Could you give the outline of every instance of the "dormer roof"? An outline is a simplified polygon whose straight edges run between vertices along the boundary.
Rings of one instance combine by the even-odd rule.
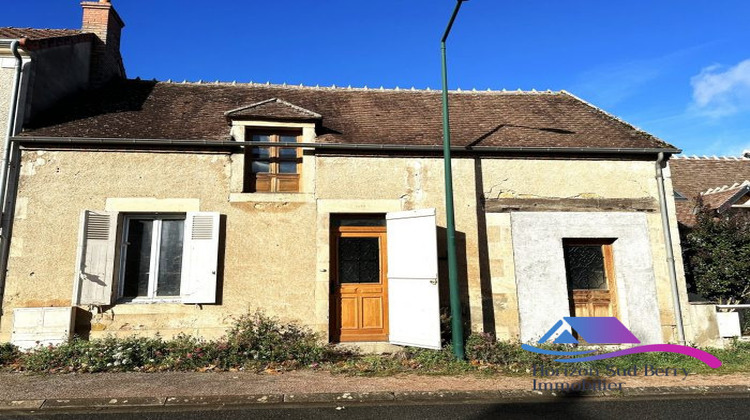
[[[730,186],[726,185],[708,190],[701,193],[702,200],[704,205],[720,213],[724,212],[739,201],[750,192],[750,181],[746,180],[741,183],[736,183]]]
[[[231,110],[224,113],[228,119],[257,120],[288,121],[314,121],[322,119],[321,115],[315,112],[277,98],[272,98],[258,102]]]

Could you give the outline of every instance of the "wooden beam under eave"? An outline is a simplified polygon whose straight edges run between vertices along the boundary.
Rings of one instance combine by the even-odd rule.
[[[485,211],[491,213],[500,213],[516,211],[535,212],[547,211],[554,212],[590,212],[613,211],[642,212],[657,212],[659,209],[657,200],[650,197],[640,198],[507,198],[487,199],[484,205]]]

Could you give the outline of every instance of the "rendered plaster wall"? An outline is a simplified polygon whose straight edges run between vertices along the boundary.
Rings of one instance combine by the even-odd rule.
[[[10,102],[12,91],[12,87],[14,74],[14,70],[10,59],[0,58],[0,134],[4,142],[7,131],[7,122]]]
[[[0,321],[0,341],[9,340],[13,308],[28,307],[71,306],[80,215],[83,210],[116,209],[147,212],[197,208],[222,214],[224,242],[220,268],[220,305],[187,305],[172,303],[135,304],[119,303],[91,317],[91,336],[143,334],[152,335],[157,332],[166,337],[182,332],[209,337],[223,336],[233,317],[261,307],[269,315],[313,325],[315,273],[315,202],[302,203],[249,201],[232,203],[228,200],[232,166],[228,154],[42,151],[23,152],[23,162],[7,283]],[[88,323],[79,313],[78,325]]]

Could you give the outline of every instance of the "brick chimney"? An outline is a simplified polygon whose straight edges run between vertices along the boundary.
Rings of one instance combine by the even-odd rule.
[[[89,82],[92,87],[100,86],[114,78],[126,78],[122,57],[120,53],[120,44],[121,30],[125,26],[123,22],[109,0],[100,0],[98,1],[85,1],[81,3],[83,11],[82,32],[95,34],[97,38],[92,46],[91,64]]]

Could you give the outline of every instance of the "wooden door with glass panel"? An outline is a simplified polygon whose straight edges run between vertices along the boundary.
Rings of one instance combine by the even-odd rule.
[[[613,240],[603,239],[563,239],[563,245],[571,316],[582,317],[600,317],[617,316],[617,312],[615,278],[612,245]]]
[[[386,341],[388,337],[388,322],[386,256],[386,230],[384,217],[375,218],[357,218],[334,220],[332,239],[331,284],[332,288],[331,301],[331,338],[334,342],[357,341]]]

